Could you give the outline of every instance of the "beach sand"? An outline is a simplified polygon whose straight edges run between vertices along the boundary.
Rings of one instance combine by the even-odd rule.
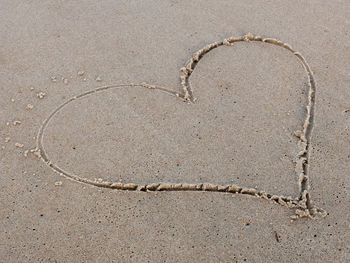
[[[348,206],[350,199],[350,91],[350,41],[350,5],[345,1],[322,1],[265,3],[256,1],[86,1],[71,3],[51,1],[26,3],[18,1],[3,1],[0,11],[0,166],[1,171],[0,212],[0,262],[345,262],[350,261],[350,215]]]

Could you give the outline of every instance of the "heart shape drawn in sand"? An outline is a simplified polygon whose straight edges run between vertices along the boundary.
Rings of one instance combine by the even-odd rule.
[[[181,70],[181,85],[184,93],[179,93],[165,88],[144,83],[138,84],[126,84],[103,86],[70,98],[53,111],[43,123],[37,137],[37,147],[34,152],[51,168],[59,174],[75,181],[101,187],[121,190],[150,192],[155,191],[207,191],[240,194],[265,199],[284,206],[295,209],[295,214],[292,219],[303,217],[313,218],[326,215],[325,211],[315,206],[311,200],[309,190],[309,177],[308,173],[310,140],[314,119],[315,83],[312,71],[303,56],[292,49],[290,45],[272,38],[264,38],[248,34],[237,38],[233,37],[210,44],[196,52],[186,65]],[[232,129],[230,134],[234,132],[235,126],[229,123],[230,119],[224,119],[218,122],[213,121],[213,126],[210,122],[200,123],[201,117],[210,115],[215,107],[202,108],[194,114],[189,114],[190,110],[181,112],[182,108],[196,104],[189,80],[197,64],[208,53],[219,46],[235,46],[237,42],[259,42],[273,45],[291,52],[301,63],[307,75],[308,83],[306,114],[301,130],[294,132],[297,139],[297,145],[296,156],[294,160],[296,177],[299,185],[299,195],[295,197],[273,194],[254,188],[250,188],[229,183],[223,184],[204,183],[200,181],[195,183],[174,182],[170,183],[157,182],[145,183],[125,183],[99,179],[94,180],[75,172],[68,172],[61,168],[56,161],[48,156],[47,148],[44,144],[45,132],[53,118],[75,102],[113,90],[123,90],[128,87],[128,92],[124,92],[123,99],[113,103],[126,115],[131,114],[123,125],[115,127],[123,128],[132,119],[143,119],[150,107],[141,103],[136,105],[137,100],[132,100],[150,93],[156,101],[152,106],[156,107],[165,103],[163,97],[153,96],[155,92],[170,95],[172,103],[169,116],[161,107],[158,112],[156,108],[152,114],[161,114],[155,117],[152,125],[146,124],[134,130],[124,131],[127,138],[128,134],[136,139],[146,134],[150,135],[138,144],[133,143],[134,138],[128,141],[133,147],[128,148],[129,144],[120,151],[129,152],[128,158],[134,158],[139,162],[140,154],[154,154],[159,163],[165,155],[169,155],[172,150],[161,145],[163,134],[170,130],[183,134],[183,147],[178,148],[178,144],[171,142],[171,136],[166,139],[168,144],[172,146],[174,152],[180,152],[185,157],[180,161],[185,163],[187,174],[194,173],[199,170],[198,174],[208,174],[219,173],[218,176],[233,168],[229,163],[225,163],[226,167],[215,166],[214,162],[210,171],[206,171],[208,161],[206,155],[217,158],[216,162],[221,163],[233,149],[232,145],[235,140],[224,132]],[[182,114],[193,115],[191,120],[194,125],[190,127],[185,127],[185,131],[177,131],[176,122],[171,122],[172,118],[176,118],[177,110]],[[210,130],[219,131],[222,140],[227,140],[227,152],[221,144],[219,149],[214,138],[212,144]],[[202,130],[204,125],[207,137],[202,144],[189,137],[193,136],[200,140],[200,136],[196,131]],[[151,166],[156,168],[160,164],[156,163],[147,163],[146,168]],[[111,139],[117,136],[114,128],[111,132]],[[199,157],[193,157],[194,150],[198,151]],[[124,155],[120,155],[121,165],[123,165]],[[201,151],[208,151],[208,154],[201,155]],[[268,157],[274,153],[269,152],[264,154]],[[162,119],[170,120],[164,125]],[[116,147],[120,146],[123,142],[117,142]],[[254,128],[266,129],[260,125]],[[94,149],[88,149],[84,152],[92,152]],[[143,152],[143,147],[147,148],[147,153]],[[213,119],[219,118],[214,113]],[[187,133],[193,128],[194,133]],[[172,168],[165,168],[165,173]],[[138,94],[132,98],[133,92]],[[181,101],[189,102],[184,105]],[[166,161],[163,166],[168,167]],[[118,120],[123,120],[122,115]],[[196,148],[199,143],[201,148]],[[130,168],[137,170],[135,166]],[[228,115],[233,115],[230,111]]]

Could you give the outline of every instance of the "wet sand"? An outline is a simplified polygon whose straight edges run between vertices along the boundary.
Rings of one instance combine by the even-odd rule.
[[[348,212],[349,192],[349,156],[350,96],[348,91],[349,73],[349,23],[350,5],[341,1],[331,4],[323,2],[265,4],[240,1],[213,3],[209,2],[153,1],[142,2],[62,3],[49,1],[44,3],[4,3],[0,15],[0,69],[1,141],[0,161],[2,190],[0,194],[0,260],[6,262],[266,262],[346,262],[350,256],[347,244],[350,240]]]

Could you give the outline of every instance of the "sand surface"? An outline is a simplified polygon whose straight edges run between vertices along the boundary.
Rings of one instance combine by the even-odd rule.
[[[350,262],[350,176],[350,29],[350,5],[348,1],[283,1],[263,3],[259,1],[87,1],[73,3],[57,1],[2,1],[0,14],[0,262]],[[196,58],[196,53],[213,43],[216,47]]]

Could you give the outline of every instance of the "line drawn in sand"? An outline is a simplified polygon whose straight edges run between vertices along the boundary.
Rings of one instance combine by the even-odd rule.
[[[75,181],[101,187],[120,190],[152,192],[155,191],[206,191],[239,194],[265,199],[289,208],[295,209],[295,214],[290,218],[294,219],[305,217],[311,218],[326,217],[326,211],[314,205],[311,199],[310,194],[308,167],[309,165],[309,151],[311,135],[313,129],[314,117],[314,110],[316,86],[313,74],[308,64],[303,56],[298,52],[294,51],[290,45],[273,38],[263,38],[249,33],[238,38],[232,37],[210,44],[199,50],[193,55],[183,68],[180,69],[181,73],[180,77],[183,94],[170,90],[166,88],[145,83],[135,84],[125,84],[102,86],[75,96],[69,99],[55,109],[44,121],[38,132],[37,141],[37,148],[31,151],[38,156],[53,170],[63,176]],[[44,148],[43,141],[46,127],[55,114],[68,104],[80,98],[110,89],[125,87],[140,87],[148,89],[159,90],[180,98],[190,103],[195,103],[196,99],[193,95],[189,79],[196,66],[202,57],[214,49],[221,46],[234,46],[234,42],[249,42],[251,41],[258,41],[281,47],[293,53],[303,65],[308,77],[308,101],[306,107],[306,115],[302,130],[296,132],[293,134],[299,138],[298,145],[300,150],[296,157],[295,173],[297,175],[299,187],[299,195],[294,198],[290,196],[276,195],[255,189],[234,185],[221,185],[204,183],[194,184],[183,183],[177,184],[159,182],[150,184],[124,183],[99,180],[93,180],[75,175],[65,171],[50,160]]]

